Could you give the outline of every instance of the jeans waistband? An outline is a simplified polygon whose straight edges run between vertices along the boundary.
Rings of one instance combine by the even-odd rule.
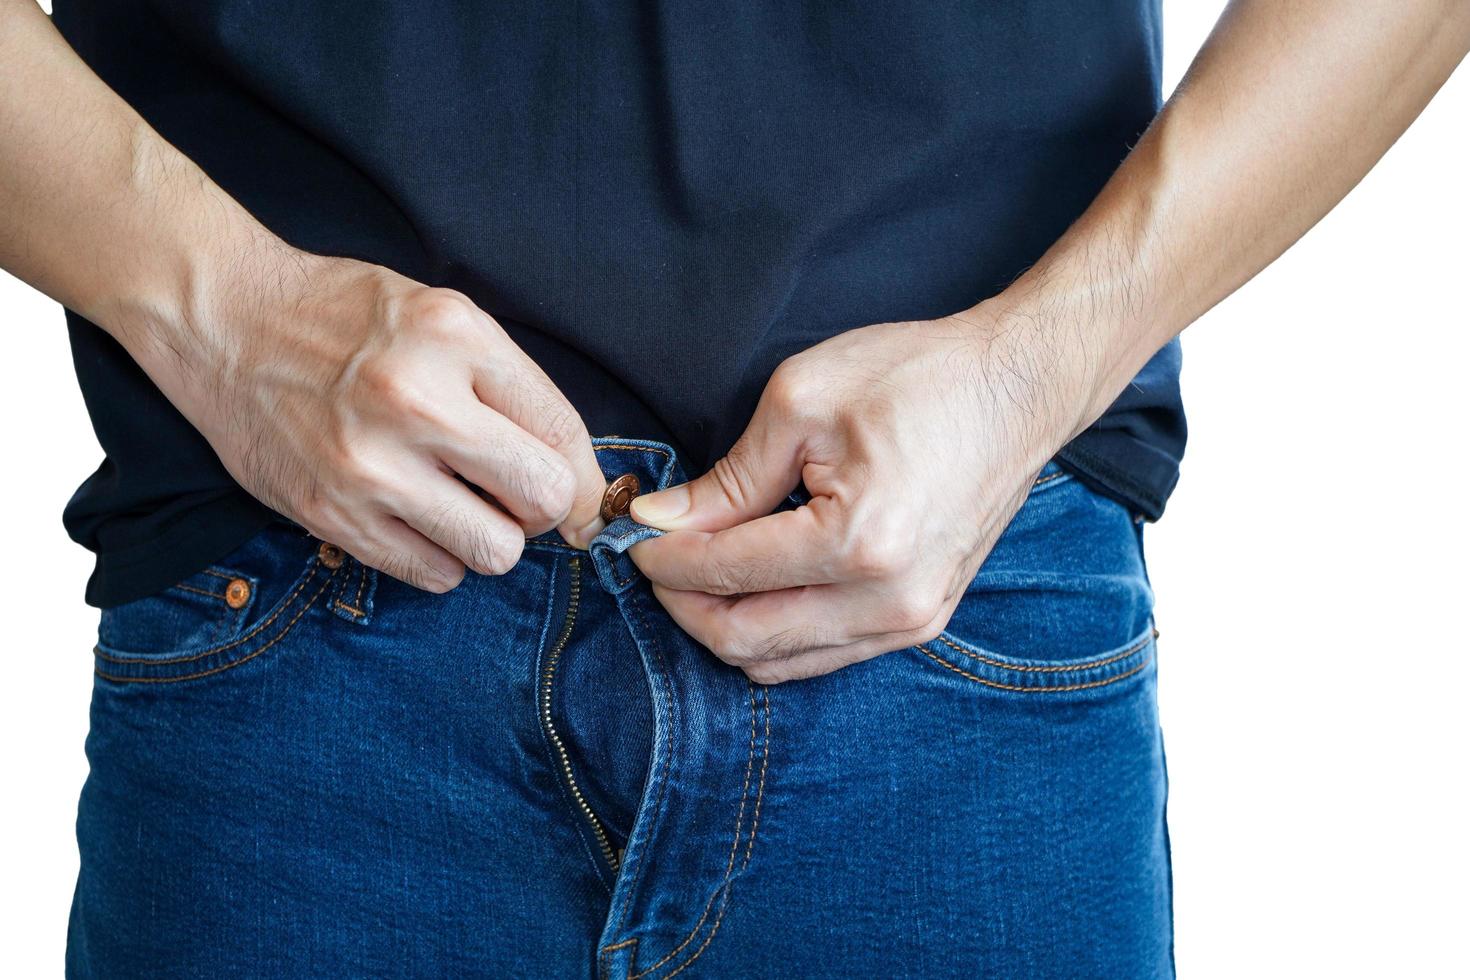
[[[649,493],[685,482],[688,477],[674,448],[665,443],[643,439],[609,436],[592,439],[593,447],[604,474],[609,482],[629,474],[638,480],[638,493]],[[625,553],[634,543],[663,534],[657,529],[640,524],[625,515],[612,520],[591,543],[588,550],[599,582],[609,594],[619,594],[633,585],[640,573]],[[554,529],[527,540],[527,549],[574,551]]]

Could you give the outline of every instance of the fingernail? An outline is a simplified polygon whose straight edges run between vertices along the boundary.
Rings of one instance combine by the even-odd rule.
[[[635,497],[631,504],[631,516],[640,523],[666,530],[673,530],[679,521],[690,510],[691,498],[687,483],[660,491]]]

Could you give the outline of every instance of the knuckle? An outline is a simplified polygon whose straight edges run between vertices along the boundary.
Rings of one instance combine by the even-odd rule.
[[[754,663],[740,667],[746,676],[754,683],[765,686],[772,686],[780,684],[792,679],[791,669],[787,665],[772,663]]]
[[[521,557],[524,546],[524,539],[516,535],[487,532],[481,536],[474,549],[476,556],[478,569],[489,575],[503,575],[515,567]]]
[[[938,616],[940,609],[940,598],[928,590],[919,588],[908,588],[895,591],[886,604],[884,624],[888,632],[903,633],[912,633],[925,630]]]
[[[755,492],[755,485],[751,467],[748,462],[749,452],[743,443],[737,443],[728,454],[716,461],[710,472],[712,478],[722,495],[733,507],[744,508]]]
[[[745,576],[731,566],[729,562],[722,560],[713,554],[707,552],[701,557],[696,579],[700,584],[700,590],[712,595],[731,596],[751,591]]]
[[[740,641],[732,635],[722,633],[709,638],[707,642],[708,647],[713,654],[723,662],[732,666],[742,667],[755,661],[748,646]]]
[[[510,463],[508,475],[512,493],[516,496],[515,508],[524,519],[550,526],[556,524],[572,509],[576,488],[575,481],[569,467],[558,457],[547,457],[535,452],[518,450]]]
[[[540,411],[539,429],[543,440],[547,446],[554,450],[565,449],[590,439],[580,415],[572,406],[559,396],[547,398],[547,403]]]
[[[943,631],[945,623],[940,617],[935,616],[927,623],[913,632],[910,642],[914,644],[921,644],[928,643],[938,638]]]
[[[866,528],[848,543],[845,550],[845,564],[848,570],[863,578],[887,578],[899,575],[907,569],[913,557],[913,543],[912,539],[880,523]]]
[[[461,584],[465,575],[465,570],[462,566],[456,573],[449,573],[438,569],[434,569],[418,572],[420,582],[419,587],[424,590],[436,594],[444,594],[454,590]]]
[[[404,309],[405,322],[411,330],[431,340],[456,344],[470,340],[478,333],[478,311],[469,299],[456,291],[438,288],[427,288],[417,293],[406,302]]]
[[[770,400],[771,407],[782,416],[795,419],[804,417],[812,412],[821,397],[821,384],[792,360],[787,360],[780,365],[772,375],[765,390],[766,397]]]
[[[517,535],[503,534],[501,529],[452,503],[438,505],[424,515],[423,526],[428,537],[443,544],[466,564],[481,574],[498,575],[509,571],[519,559],[523,542]]]
[[[461,565],[450,568],[443,568],[429,563],[419,556],[407,553],[389,552],[382,555],[376,565],[382,571],[392,577],[408,583],[416,588],[436,594],[443,594],[453,590],[462,582],[466,569]]]
[[[394,415],[425,419],[438,418],[437,399],[417,380],[390,359],[379,357],[363,365],[359,373],[360,382],[370,402]]]

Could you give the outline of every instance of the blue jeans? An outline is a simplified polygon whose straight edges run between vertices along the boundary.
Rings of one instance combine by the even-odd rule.
[[[103,613],[78,832],[82,864],[69,928],[68,975],[79,977],[399,977],[538,976],[606,978],[940,976],[1145,978],[1173,975],[1165,773],[1155,699],[1155,638],[1139,528],[1127,510],[1049,465],[938,639],[812,679],[763,688],[714,658],[669,620],[624,550],[645,529],[620,518],[584,553],[543,534],[507,576],[474,577],[444,597],[415,591],[284,525],[268,529],[219,563],[165,592]],[[634,472],[646,491],[685,479],[677,456],[664,444],[617,438],[596,441],[608,477]]]

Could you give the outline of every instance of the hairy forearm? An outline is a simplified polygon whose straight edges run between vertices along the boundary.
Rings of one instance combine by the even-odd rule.
[[[1416,117],[1470,48],[1470,0],[1236,0],[1229,8],[1169,103],[1088,211],[1002,299],[1034,330],[1051,329],[1053,343],[1070,352],[1076,395],[1057,423],[1071,435],[1100,415],[1154,351],[1284,252],[1358,182]]]
[[[0,0],[0,215],[0,265],[110,332],[151,372],[171,371],[227,342],[208,326],[217,319],[203,312],[250,299],[217,295],[221,283],[278,281],[300,257],[256,221],[90,71],[31,0]],[[259,276],[241,276],[246,265]]]

